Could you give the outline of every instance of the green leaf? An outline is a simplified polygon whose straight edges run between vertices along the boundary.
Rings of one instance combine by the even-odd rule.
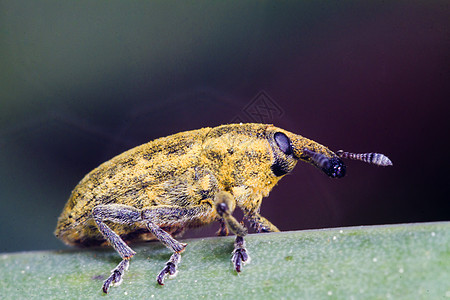
[[[247,235],[246,240],[248,250],[252,260],[239,275],[234,272],[230,260],[234,237],[224,237],[187,240],[188,246],[183,254],[177,277],[166,280],[165,286],[158,286],[154,279],[170,256],[170,251],[157,242],[134,246],[138,254],[132,259],[121,286],[111,288],[108,295],[103,295],[101,289],[103,281],[120,261],[119,256],[111,249],[96,249],[31,252],[0,255],[0,297],[11,299],[36,298],[52,299],[81,298],[94,298],[167,299],[202,298],[209,299],[218,297],[252,299],[450,299],[450,222],[348,228]]]

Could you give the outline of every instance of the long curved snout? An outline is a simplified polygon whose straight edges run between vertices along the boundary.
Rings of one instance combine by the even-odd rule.
[[[303,137],[299,135],[292,134],[290,137],[292,145],[293,153],[296,158],[312,164],[320,169],[331,178],[341,178],[345,176],[346,172],[346,167],[342,160],[333,152],[326,147],[309,139]]]
[[[334,178],[341,178],[345,176],[346,172],[346,167],[342,160],[336,157],[334,158],[328,159],[328,162],[321,168],[329,177]]]
[[[310,162],[320,169],[331,178],[341,178],[345,176],[346,172],[346,166],[340,158],[336,156],[328,157],[327,155],[309,150],[309,149],[304,147],[303,152],[310,160]]]

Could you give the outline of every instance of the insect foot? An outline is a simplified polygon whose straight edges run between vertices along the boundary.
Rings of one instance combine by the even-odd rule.
[[[164,285],[164,281],[166,277],[175,277],[177,273],[177,267],[181,260],[181,255],[178,253],[173,253],[166,265],[158,275],[156,278],[159,285]]]
[[[106,279],[103,285],[102,289],[104,293],[108,293],[110,286],[118,286],[122,283],[124,271],[128,270],[129,264],[129,259],[123,259],[116,268],[111,271],[111,275]]]
[[[231,260],[234,266],[234,268],[238,273],[241,272],[241,269],[243,265],[250,262],[250,258],[245,247],[245,242],[242,236],[237,236],[234,245],[234,251],[232,252],[232,256]]]

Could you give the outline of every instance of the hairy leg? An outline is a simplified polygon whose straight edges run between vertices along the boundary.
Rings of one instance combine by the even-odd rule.
[[[173,253],[163,269],[161,271],[156,277],[157,281],[160,285],[164,285],[164,281],[167,276],[175,276],[177,272],[177,267],[181,260],[181,253],[184,251],[187,244],[179,242],[168,233],[155,224],[168,224],[175,223],[185,224],[202,215],[210,215],[213,210],[211,202],[206,201],[201,204],[190,207],[180,207],[158,206],[142,210],[142,220],[150,232],[162,243],[168,248],[173,251]]]
[[[246,219],[248,219],[251,225],[251,227],[255,229],[255,231],[259,233],[264,232],[279,232],[280,230],[268,220],[262,216],[258,213],[250,213],[246,215]]]
[[[187,245],[179,242],[168,233],[159,227],[157,224],[168,224],[175,223],[184,224],[190,220],[197,218],[203,214],[210,214],[213,210],[211,202],[204,201],[202,204],[184,208],[163,206],[157,206],[147,209],[141,211],[130,206],[117,204],[99,205],[93,208],[92,215],[99,230],[105,238],[121,256],[122,260],[116,268],[112,270],[111,274],[103,284],[103,292],[107,293],[110,287],[119,285],[122,281],[123,274],[128,268],[130,258],[136,254],[123,240],[123,239],[106,225],[104,221],[110,221],[116,223],[131,225],[137,223],[144,223],[147,228],[156,238],[173,252],[171,257],[157,277],[157,282],[163,286],[166,275],[170,276],[174,276],[178,265],[181,259],[181,254]]]
[[[226,226],[232,233],[236,235],[236,239],[234,244],[234,248],[231,260],[236,271],[240,272],[243,265],[249,262],[250,258],[245,247],[245,242],[243,237],[247,234],[247,229],[233,217],[232,213],[235,207],[235,200],[229,192],[221,191],[216,195],[215,202],[216,210],[219,215],[223,220]]]
[[[118,253],[121,256],[122,260],[116,268],[111,271],[111,274],[104,283],[102,288],[104,293],[108,293],[110,286],[117,286],[121,284],[124,271],[128,269],[130,258],[135,255],[135,252],[113,231],[103,222],[108,221],[123,224],[131,224],[140,221],[141,213],[136,209],[130,206],[114,204],[108,205],[99,205],[95,207],[92,212],[92,215],[99,230],[105,238]]]

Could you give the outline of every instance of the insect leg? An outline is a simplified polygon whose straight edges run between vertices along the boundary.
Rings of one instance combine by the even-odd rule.
[[[249,213],[246,217],[249,221],[251,225],[255,230],[255,231],[259,233],[264,232],[278,232],[280,231],[277,227],[264,217],[259,214],[260,213],[252,212],[254,213]]]
[[[251,227],[255,229],[255,231],[259,233],[264,232],[278,232],[280,231],[277,227],[264,217],[260,215],[259,211],[261,204],[262,200],[262,196],[258,196],[251,201],[254,205],[247,205],[239,207],[244,211],[244,216],[249,222]]]
[[[158,284],[163,285],[164,285],[164,281],[166,276],[170,276],[175,277],[177,272],[177,268],[180,261],[181,261],[181,257],[180,253],[176,252],[174,252],[171,256],[169,260],[166,264],[166,265],[157,276],[157,280]]]
[[[227,225],[226,225],[224,220],[223,219],[219,219],[220,226],[219,230],[215,233],[219,236],[226,236],[230,233],[229,232]]]
[[[241,272],[241,269],[243,265],[249,262],[250,262],[250,258],[247,252],[245,242],[243,237],[241,236],[237,236],[234,245],[234,249],[232,253],[232,257],[231,260],[233,264],[236,271],[237,272]]]
[[[181,260],[181,253],[184,251],[187,244],[179,242],[175,239],[167,232],[156,224],[167,224],[168,226],[176,224],[186,224],[199,216],[211,214],[212,209],[212,205],[209,201],[202,204],[189,207],[158,206],[142,210],[142,218],[148,229],[160,242],[173,251],[173,253],[165,266],[158,275],[156,279],[160,285],[164,285],[164,281],[167,276],[175,276],[177,271],[177,267]]]
[[[164,285],[164,280],[167,275],[171,276],[175,276],[177,271],[177,267],[181,259],[180,253],[182,253],[187,245],[186,243],[181,243],[176,240],[168,233],[155,224],[151,221],[144,217],[148,230],[163,244],[174,252],[165,266],[157,276],[157,281],[160,285]]]
[[[241,236],[245,236],[247,233],[247,229],[234,218],[232,214],[234,210],[235,206],[235,201],[233,197],[229,192],[221,191],[216,195],[215,202],[216,210],[220,217],[222,217],[224,222],[229,230],[234,234]]]
[[[215,202],[216,210],[220,217],[222,217],[224,222],[229,230],[236,235],[236,239],[234,244],[234,248],[231,260],[233,264],[236,271],[240,272],[243,265],[249,262],[250,258],[248,254],[245,246],[245,242],[243,237],[247,234],[247,229],[232,216],[233,211],[235,206],[235,201],[233,197],[229,192],[221,191],[216,195]]]
[[[121,284],[123,273],[128,269],[129,263],[129,259],[136,254],[119,236],[104,223],[106,221],[110,221],[123,224],[132,224],[140,221],[141,217],[139,210],[129,206],[114,204],[108,205],[99,205],[93,208],[92,215],[99,230],[105,238],[119,254],[122,258],[122,260],[116,268],[111,271],[111,274],[105,281],[102,288],[104,293],[108,293],[109,288],[111,285],[116,286]]]

